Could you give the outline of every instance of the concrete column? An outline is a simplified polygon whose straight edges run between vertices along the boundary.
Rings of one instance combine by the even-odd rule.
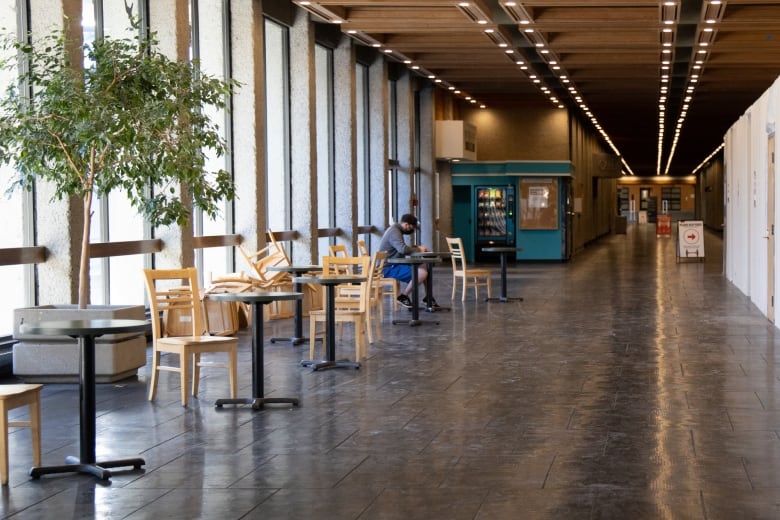
[[[439,194],[439,188],[436,177],[435,168],[434,131],[434,87],[429,85],[419,90],[420,103],[419,104],[420,134],[418,138],[420,145],[418,171],[420,182],[420,191],[417,195],[419,199],[418,216],[421,222],[421,242],[436,251],[442,250],[442,245],[446,250],[446,244],[440,243],[438,230],[439,228],[438,215],[436,211]]]
[[[340,44],[334,51],[334,98],[335,186],[336,226],[342,229],[345,234],[339,241],[345,244],[348,250],[356,255],[358,217],[357,208],[356,132],[355,128],[356,116],[356,91],[355,50],[351,38],[342,38]]]
[[[414,98],[411,78],[409,72],[405,72],[397,79],[397,135],[398,145],[397,159],[399,163],[398,168],[398,213],[397,218],[406,213],[416,214],[418,208],[413,207],[413,200],[420,196],[415,191],[415,172],[416,166],[414,154]],[[424,221],[423,225],[427,226],[430,224]]]
[[[78,281],[82,234],[84,221],[82,200],[78,197],[61,200],[55,200],[56,193],[52,185],[41,182],[36,185],[37,211],[36,244],[45,244],[49,251],[49,256],[46,262],[38,265],[38,289],[37,300],[38,305],[78,303]],[[45,35],[67,26],[68,39],[82,41],[81,22],[82,0],[30,0],[30,17],[33,35]],[[75,63],[81,63],[80,59]]]
[[[387,190],[388,152],[388,145],[387,124],[389,111],[388,90],[388,72],[387,63],[382,57],[378,57],[369,67],[369,118],[370,204],[370,222],[378,227],[378,233],[382,234],[388,225],[389,201]],[[379,237],[372,237],[372,250],[379,245]]]
[[[314,48],[315,42],[313,25],[305,11],[298,8],[293,26],[290,29],[290,47],[291,147],[293,151],[291,165],[292,201],[292,228],[298,230],[301,235],[293,244],[293,255],[297,263],[317,263],[320,255],[317,243],[317,200],[316,171],[317,157],[315,127],[315,112],[316,108],[315,91]]]
[[[262,14],[262,2],[255,0],[233,0],[231,4],[231,37],[233,77],[241,84],[233,99],[234,178],[237,189],[237,197],[235,201],[235,232],[242,235],[244,248],[252,252],[265,246],[265,233],[267,226],[265,207],[266,170],[265,165],[266,146],[265,133],[265,71],[263,46],[264,36],[264,22]],[[238,270],[247,269],[242,260],[238,260]]]

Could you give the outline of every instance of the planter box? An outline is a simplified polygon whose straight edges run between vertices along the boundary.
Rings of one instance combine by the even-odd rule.
[[[66,336],[48,336],[21,334],[19,330],[21,323],[55,320],[86,319],[145,319],[145,308],[141,305],[119,306],[90,306],[86,309],[80,309],[75,305],[49,305],[14,309],[14,338],[20,341],[13,346],[13,373],[25,381],[51,383],[78,382],[80,358],[77,340]],[[95,348],[96,380],[100,383],[108,383],[135,376],[138,369],[146,364],[147,339],[144,333],[114,334],[97,337]]]

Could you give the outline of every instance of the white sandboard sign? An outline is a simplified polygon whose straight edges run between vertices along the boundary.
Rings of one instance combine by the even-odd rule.
[[[692,221],[678,221],[678,257],[685,258],[703,258],[705,255],[704,248],[703,221]]]

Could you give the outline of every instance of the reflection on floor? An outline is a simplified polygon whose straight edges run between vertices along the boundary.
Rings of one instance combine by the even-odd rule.
[[[567,263],[511,264],[508,291],[525,301],[508,303],[454,300],[451,311],[437,314],[440,323],[411,328],[384,321],[382,340],[369,347],[369,357],[360,370],[313,371],[299,366],[309,347],[266,343],[265,394],[300,397],[301,407],[277,406],[254,412],[246,408],[216,410],[212,402],[228,392],[225,374],[203,371],[200,398],[181,408],[178,377],[163,373],[156,402],[147,402],[148,368],[136,379],[98,387],[98,458],[143,456],[146,469],[117,473],[107,485],[83,475],[48,476],[34,482],[27,475],[31,460],[28,430],[12,429],[10,486],[2,491],[0,510],[4,518],[327,519],[636,519],[655,518],[718,519],[780,517],[780,385],[780,334],[745,297],[723,278],[721,237],[705,233],[706,262],[675,262],[674,238],[656,238],[653,225],[634,225],[625,234],[606,237]],[[44,464],[60,464],[65,456],[78,453],[78,391],[76,385],[46,385],[42,398]],[[249,334],[242,332],[240,395],[250,393]],[[449,302],[449,266],[441,265],[435,273],[439,303]],[[265,335],[290,336],[292,320],[279,320],[267,325]],[[354,352],[349,331],[338,347],[345,358]]]

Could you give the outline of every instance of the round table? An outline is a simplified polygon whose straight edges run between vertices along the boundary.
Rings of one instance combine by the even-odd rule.
[[[499,298],[486,298],[486,301],[497,301],[501,302],[516,301],[523,301],[523,297],[515,297],[511,298],[507,297],[507,278],[506,271],[507,263],[506,256],[511,253],[516,253],[523,250],[522,248],[506,246],[493,246],[489,247],[483,247],[481,251],[488,253],[498,253],[500,257],[501,290],[501,294]]]
[[[229,399],[231,398],[218,399],[214,405],[219,408],[226,404],[251,404],[253,409],[261,409],[264,404],[275,403],[289,403],[297,406],[299,402],[298,398],[275,397],[265,397],[263,387],[264,376],[263,335],[263,305],[273,302],[294,300],[299,303],[304,295],[299,292],[255,291],[251,292],[236,292],[212,293],[210,297],[219,301],[238,301],[253,304],[251,333],[252,341],[252,397]]]
[[[144,458],[136,458],[112,460],[97,462],[95,454],[96,434],[96,417],[95,338],[107,334],[129,333],[147,331],[152,325],[144,320],[118,319],[91,319],[87,320],[60,320],[21,324],[20,332],[24,334],[53,335],[65,335],[78,339],[80,350],[79,386],[80,394],[80,457],[67,456],[65,465],[33,467],[30,471],[30,476],[36,479],[45,474],[66,473],[83,473],[90,474],[104,480],[110,479],[112,473],[108,468],[132,466],[136,470],[145,464]]]
[[[293,336],[288,338],[282,337],[270,337],[271,344],[277,341],[289,341],[294,345],[300,344],[308,340],[303,334],[302,330],[303,300],[295,300],[294,321],[294,331]],[[287,272],[292,274],[294,278],[313,271],[320,271],[323,267],[316,265],[282,265],[280,266],[270,266],[266,269],[273,271]],[[302,283],[293,281],[293,292],[302,292]]]
[[[312,360],[301,360],[301,366],[311,367],[314,371],[333,368],[360,368],[360,364],[357,360],[353,362],[342,360],[337,361],[335,354],[336,345],[335,336],[335,287],[340,284],[347,283],[361,283],[367,280],[365,276],[346,275],[334,275],[330,276],[321,276],[301,277],[292,279],[294,283],[311,283],[323,285],[326,290],[326,314],[325,333],[326,359],[318,361]]]

